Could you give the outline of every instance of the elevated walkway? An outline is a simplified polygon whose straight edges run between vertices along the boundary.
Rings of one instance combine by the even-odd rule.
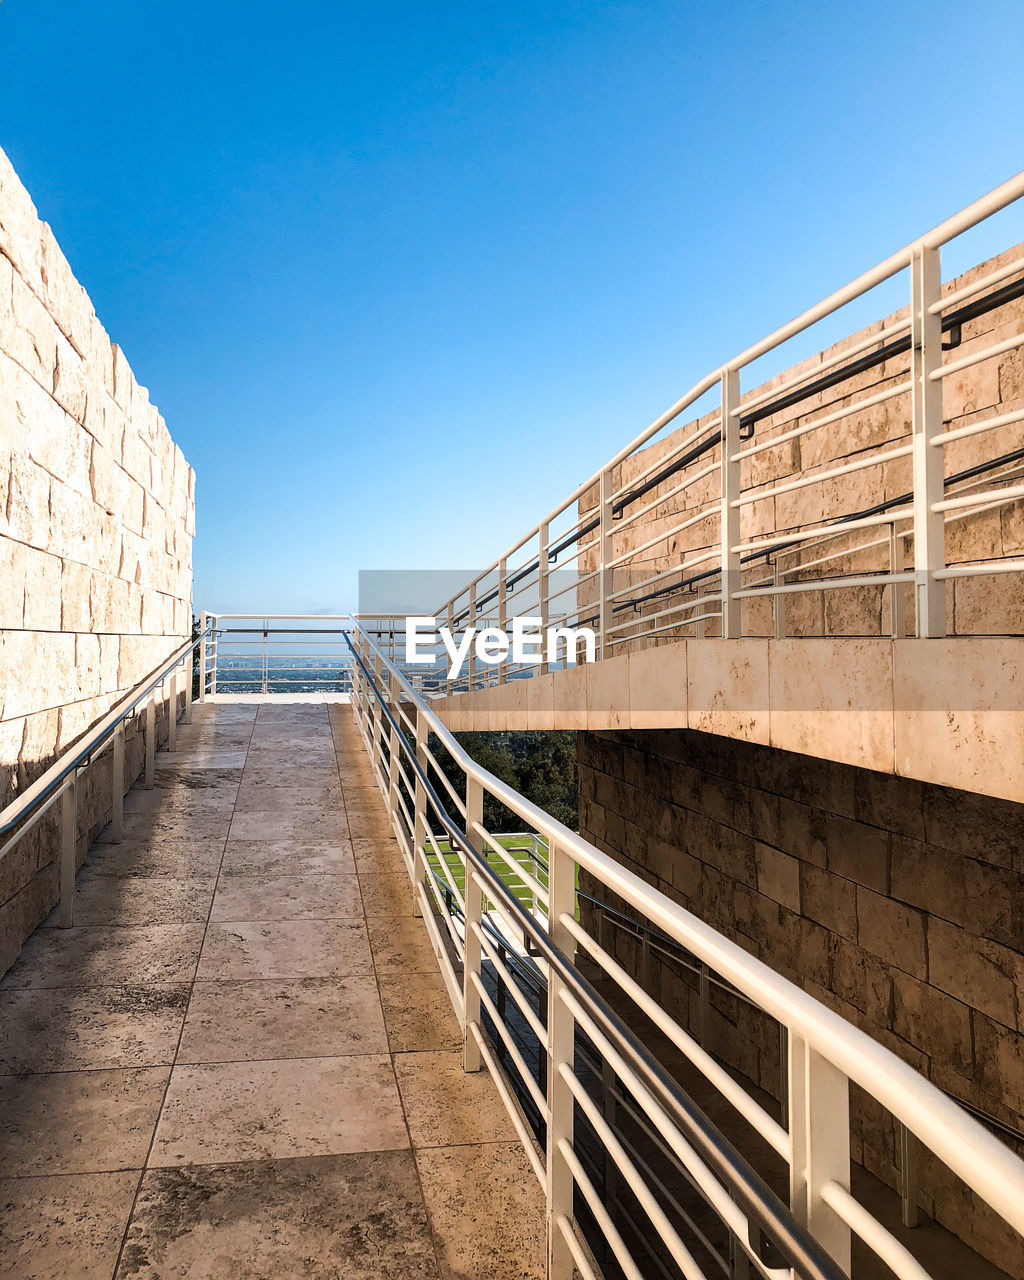
[[[892,640],[884,637],[810,637],[791,639],[682,640],[580,666],[457,693],[431,703],[452,732],[528,730],[691,729],[1020,803],[1024,796],[1024,637],[976,637]]]
[[[390,827],[349,707],[307,701],[294,706],[271,700],[204,703],[178,732],[177,752],[158,754],[154,790],[136,789],[125,800],[124,843],[113,844],[108,827],[76,880],[74,928],[57,929],[57,913],[34,935],[0,986],[0,1188],[4,1208],[0,1271],[3,1277],[336,1277],[340,1279],[543,1276],[546,1250],[544,1203],[514,1129],[488,1077],[462,1071],[462,1041]]]

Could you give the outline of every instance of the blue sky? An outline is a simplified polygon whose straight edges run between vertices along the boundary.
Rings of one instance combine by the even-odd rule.
[[[1018,2],[796,3],[309,3],[146,4],[5,0],[0,6],[0,139],[115,340],[121,344],[198,474],[197,607],[304,611],[355,607],[358,570],[484,565],[710,368],[1024,165],[1024,11]]]

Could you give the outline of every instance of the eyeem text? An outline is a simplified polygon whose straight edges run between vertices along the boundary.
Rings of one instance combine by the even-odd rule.
[[[545,628],[541,617],[519,616],[512,619],[510,631],[494,627],[467,627],[457,642],[448,626],[438,627],[434,616],[408,616],[406,620],[406,662],[415,665],[431,665],[441,656],[437,651],[438,641],[442,644],[449,660],[448,679],[457,679],[471,650],[480,663],[493,667],[509,660],[516,666],[558,662],[560,646],[568,665],[574,665],[582,647],[584,662],[594,662],[596,654],[596,634],[591,628],[550,625]]]

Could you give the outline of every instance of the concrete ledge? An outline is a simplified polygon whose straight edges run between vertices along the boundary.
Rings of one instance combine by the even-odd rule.
[[[687,728],[771,746],[811,756],[1024,803],[1024,637],[986,637],[931,640],[845,637],[772,640],[686,640],[572,669],[437,701],[436,710],[453,731]]]

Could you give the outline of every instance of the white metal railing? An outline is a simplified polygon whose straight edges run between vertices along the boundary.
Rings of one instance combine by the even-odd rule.
[[[964,326],[1024,296],[1024,256],[1017,255],[961,287],[942,286],[941,247],[1024,196],[1022,172],[704,377],[484,571],[435,611],[453,629],[503,624],[515,612],[596,628],[601,657],[633,642],[664,637],[786,634],[785,599],[795,594],[871,587],[888,597],[891,635],[944,636],[946,629],[946,583],[961,577],[1024,572],[1024,558],[947,552],[945,525],[1024,500],[1023,406],[994,404],[953,429],[944,420],[944,387],[950,378],[1024,347],[1024,323],[1002,311],[1003,336],[978,339],[960,356]],[[744,393],[740,374],[783,345],[905,271],[910,308],[847,347],[798,368],[773,385]],[[886,404],[898,407],[904,425],[877,442],[845,449],[843,433],[859,416]],[[818,461],[773,478],[753,467],[819,434],[832,442]],[[477,667],[470,657],[469,668],[448,692],[494,683],[547,668]],[[837,496],[851,479],[874,468],[879,502],[865,510],[852,510]],[[949,445],[985,435],[983,461],[955,472],[946,465]],[[908,492],[894,495],[880,477],[901,464],[911,473]],[[773,502],[797,494],[804,508],[795,521],[780,520]],[[713,392],[715,410],[679,432],[678,421]],[[743,601],[767,600],[771,619],[744,617]],[[575,566],[577,582],[552,596],[553,575]],[[822,412],[813,406],[826,389],[836,404]],[[648,533],[631,545],[624,535],[638,523]],[[799,406],[794,426],[777,419]]]
[[[192,716],[193,659],[198,646],[204,646],[210,635],[204,626],[199,635],[177,647],[154,671],[148,674],[73,746],[61,755],[23,794],[0,812],[0,837],[8,837],[0,847],[0,862],[56,805],[62,806],[59,863],[59,923],[62,928],[73,927],[77,843],[79,838],[78,775],[111,749],[111,837],[114,843],[122,843],[125,784],[125,722],[141,712],[144,716],[144,748],[143,787],[152,788],[154,783],[158,704],[167,704],[167,751],[176,751],[178,695],[184,693],[183,721],[190,724]]]
[[[323,694],[344,702],[352,693],[352,677],[349,650],[342,636],[352,617],[346,614],[201,613],[200,629],[207,638],[199,650],[200,697],[213,696]],[[389,615],[356,615],[392,656],[398,658],[397,637],[404,637],[404,622]],[[428,692],[440,690],[441,680],[412,670],[406,674],[417,689]]]
[[[676,1162],[690,1191],[704,1202],[730,1237],[735,1275],[849,1275],[852,1234],[903,1280],[925,1280],[927,1270],[851,1193],[849,1084],[861,1087],[1015,1231],[1024,1234],[1024,1164],[948,1097],[882,1046],[561,824],[475,763],[361,624],[353,626],[354,711],[410,877],[413,901],[428,931],[463,1034],[466,1070],[488,1065],[547,1199],[550,1280],[568,1280],[574,1266],[586,1277],[597,1277],[596,1241],[628,1276],[651,1274],[624,1239],[622,1224],[598,1193],[583,1128],[647,1218],[647,1240],[689,1280],[709,1274],[704,1254],[683,1231],[661,1185],[595,1105],[578,1050],[581,1039],[606,1066],[658,1145]],[[743,1087],[612,956],[578,910],[581,872],[610,897],[628,906],[784,1029],[788,1043],[786,1101],[780,1121]],[[584,956],[631,1000],[789,1169],[789,1206],[785,1211],[583,979],[576,961]],[[483,823],[484,797],[490,795],[536,833],[546,847],[546,874],[525,864]],[[513,971],[512,952],[542,979],[542,1002],[534,1009]],[[520,1035],[513,1035],[499,1014],[497,994],[515,1006]],[[505,864],[536,905],[524,905],[495,868]],[[446,779],[437,749],[454,761],[462,788]],[[522,1045],[531,1035],[539,1066],[532,1073]]]

